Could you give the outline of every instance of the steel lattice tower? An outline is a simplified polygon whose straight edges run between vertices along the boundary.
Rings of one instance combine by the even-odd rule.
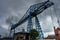
[[[32,21],[32,19],[31,12],[28,19],[27,31],[28,32],[33,28]]]
[[[41,38],[45,38],[44,37],[40,24],[38,19],[36,15],[35,18],[35,24],[36,28],[39,33],[39,37]]]

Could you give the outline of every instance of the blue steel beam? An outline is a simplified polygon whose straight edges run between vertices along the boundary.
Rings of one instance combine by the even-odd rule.
[[[42,38],[44,38],[43,32],[41,28],[41,25],[40,24],[37,16],[35,16],[35,23],[36,29],[39,33],[39,37]]]
[[[53,5],[54,5],[54,3],[49,1],[46,1],[41,3],[35,4],[31,6],[30,7],[27,11],[25,15],[24,13],[24,16],[21,18],[19,22],[13,25],[12,24],[11,30],[15,29],[15,28],[25,22],[26,22],[29,17],[30,12],[32,17],[32,18],[44,11],[46,9]]]
[[[29,16],[29,17],[27,21],[28,21],[27,30],[28,33],[31,29],[33,29],[32,19],[31,12]]]

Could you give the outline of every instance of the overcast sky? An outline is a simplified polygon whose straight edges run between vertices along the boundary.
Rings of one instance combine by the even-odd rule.
[[[18,17],[20,20],[21,18],[26,12],[28,8],[32,5],[37,3],[41,3],[42,1],[46,1],[46,0],[0,0],[0,34],[2,34],[3,35],[4,33],[7,33],[9,28],[8,27],[10,26],[6,23],[6,21],[8,17],[15,16]],[[59,16],[60,17],[60,0],[50,0],[51,1],[54,2],[54,6],[53,6],[47,9],[48,9],[41,13],[41,14],[38,15],[38,18],[44,34],[45,33],[45,34],[49,34],[51,33],[54,34],[54,32],[53,31],[54,29],[53,28],[55,25],[57,27],[59,26],[57,22],[57,18],[60,20]],[[27,22],[17,28],[16,30],[20,31],[22,27],[23,28],[24,27],[26,29],[27,26]],[[33,21],[33,26],[35,27],[35,25]],[[1,30],[5,30],[1,32]],[[59,15],[56,17],[56,15]],[[53,16],[51,17],[51,15]],[[33,20],[35,19],[33,18]],[[3,32],[6,31],[6,32]],[[57,14],[55,15],[55,14]],[[2,33],[3,33],[3,34]]]

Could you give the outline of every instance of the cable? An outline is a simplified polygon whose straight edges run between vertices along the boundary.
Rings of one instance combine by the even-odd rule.
[[[50,7],[50,11],[52,22],[52,24],[55,28],[53,21],[53,15]]]
[[[58,19],[57,15],[58,17],[55,6],[53,6],[56,18],[57,18],[57,22],[60,27],[59,21],[59,17]]]

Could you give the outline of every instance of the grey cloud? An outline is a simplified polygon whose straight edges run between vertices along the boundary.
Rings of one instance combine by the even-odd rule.
[[[31,5],[42,2],[43,1],[47,1],[45,0],[0,0],[0,24],[7,23],[5,22],[8,17],[11,16],[15,16],[19,17],[20,20],[21,18],[26,12]],[[50,17],[52,12],[53,16],[52,14],[53,17],[52,17],[54,25],[57,26],[58,26],[57,20],[56,17],[54,10],[57,10],[56,11],[56,12],[58,16],[57,16],[59,19],[60,20],[59,16],[60,18],[60,0],[51,0],[49,1],[53,1],[55,5],[54,4],[55,8],[55,9],[53,9],[54,7],[53,6],[51,7],[49,8],[40,14],[38,16],[39,21],[41,22],[41,20],[43,25],[41,25],[43,31],[45,32],[47,32],[45,31],[49,32],[53,31],[53,27],[52,22],[47,22],[46,19],[49,15]],[[17,28],[18,31],[18,28],[24,27],[26,29],[27,26],[27,22],[23,24]],[[50,9],[50,8],[51,8],[51,12]],[[34,19],[33,18],[33,20],[34,20]],[[55,22],[55,20],[56,20],[56,21]],[[48,26],[49,26],[49,27],[48,28]],[[2,30],[2,29],[1,28],[1,30]],[[47,31],[47,30],[48,30],[49,31]]]

